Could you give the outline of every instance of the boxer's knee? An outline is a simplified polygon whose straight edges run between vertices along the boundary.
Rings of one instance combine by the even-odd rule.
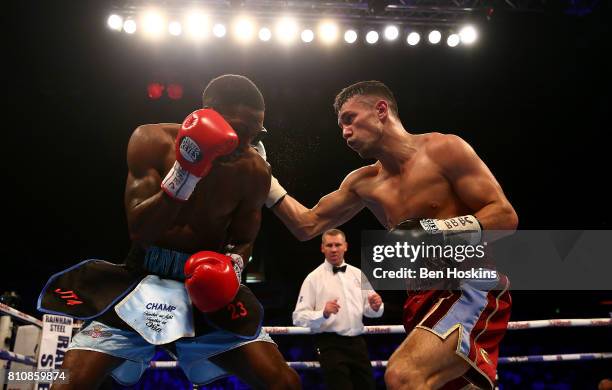
[[[410,359],[406,359],[402,361],[396,359],[389,361],[384,377],[387,388],[391,390],[408,389],[428,389],[432,388],[428,384],[428,379],[426,373],[415,365],[411,363]]]
[[[63,362],[61,368],[67,372],[68,376],[68,383],[53,385],[51,390],[63,390],[98,389],[107,377],[111,370],[122,362],[122,359],[107,354],[94,351],[74,349],[76,350],[69,350],[66,354]]]

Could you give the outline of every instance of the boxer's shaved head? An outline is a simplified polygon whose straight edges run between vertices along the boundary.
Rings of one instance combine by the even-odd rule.
[[[233,107],[240,105],[244,105],[258,111],[265,111],[264,97],[258,88],[251,80],[244,76],[232,74],[226,74],[213,79],[209,83],[206,87],[203,93],[203,106],[212,108],[216,110]]]
[[[398,111],[397,103],[391,90],[386,85],[379,81],[373,80],[369,81],[364,81],[353,84],[341,90],[336,97],[334,103],[334,108],[337,115],[342,108],[343,105],[354,96],[358,96],[379,98],[387,101],[391,112],[396,116],[399,116]]]

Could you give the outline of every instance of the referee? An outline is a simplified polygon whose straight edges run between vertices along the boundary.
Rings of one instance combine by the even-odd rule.
[[[374,318],[382,316],[384,308],[381,297],[373,291],[370,284],[359,269],[344,262],[344,255],[348,247],[344,233],[337,229],[330,229],[322,235],[321,251],[325,256],[325,261],[307,276],[303,283],[293,316],[293,325],[311,328],[314,334],[316,347],[326,384],[329,389],[375,389],[372,369],[365,340],[362,335],[364,328],[362,316]]]

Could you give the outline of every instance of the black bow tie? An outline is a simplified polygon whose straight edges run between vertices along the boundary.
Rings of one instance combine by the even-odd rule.
[[[333,269],[333,273],[336,274],[338,272],[342,272],[344,273],[346,271],[347,265],[345,265],[338,267],[334,266]]]

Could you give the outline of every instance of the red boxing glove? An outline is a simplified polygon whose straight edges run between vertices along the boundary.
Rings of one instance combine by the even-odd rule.
[[[210,251],[201,251],[189,257],[184,266],[184,272],[186,276],[185,286],[195,307],[201,311],[206,313],[216,311],[222,308],[233,300],[237,293],[239,288],[239,281],[233,266],[232,258],[222,254]]]
[[[200,179],[208,174],[215,158],[228,154],[234,151],[239,141],[236,133],[220,114],[211,109],[199,109],[190,114],[183,122],[177,136],[175,144],[176,162],[162,182],[161,187],[171,197],[179,200],[186,201],[192,193]]]

